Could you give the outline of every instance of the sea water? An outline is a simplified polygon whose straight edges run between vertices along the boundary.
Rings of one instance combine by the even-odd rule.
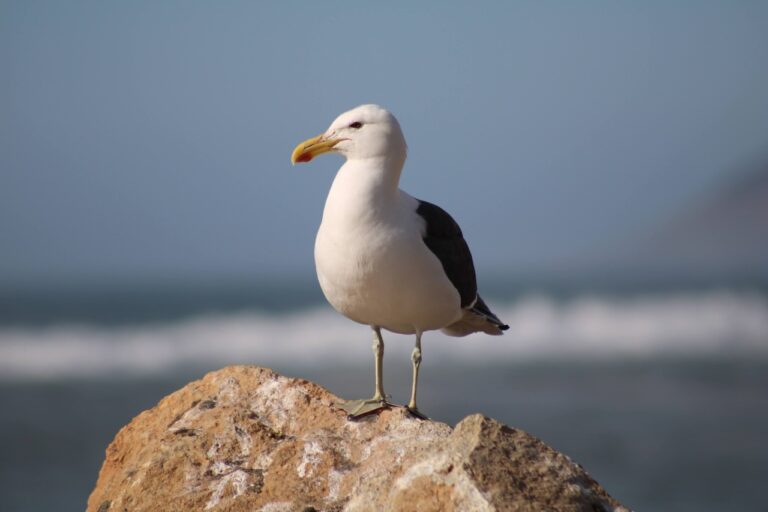
[[[419,404],[431,418],[452,424],[477,411],[532,433],[580,463],[615,497],[633,509],[663,511],[763,510],[768,468],[768,294],[756,288],[728,288],[643,290],[621,293],[577,291],[565,294],[542,290],[488,296],[488,303],[511,327],[503,337],[476,336],[453,338],[429,332],[424,336]],[[31,294],[0,298],[0,394],[0,508],[5,511],[82,510],[110,440],[121,426],[167,394],[207,372],[232,363],[266,365],[284,374],[315,380],[341,397],[358,398],[372,394],[371,330],[341,317],[324,304],[314,285],[220,291],[172,289],[89,293]],[[412,337],[385,333],[385,388],[395,402],[408,401]]]

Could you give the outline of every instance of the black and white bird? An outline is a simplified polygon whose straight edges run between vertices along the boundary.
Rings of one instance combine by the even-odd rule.
[[[421,337],[424,332],[438,329],[451,336],[463,336],[476,332],[499,335],[508,328],[488,307],[477,292],[475,271],[470,251],[459,226],[448,213],[434,204],[416,199],[399,189],[399,179],[406,159],[407,147],[400,125],[391,113],[378,105],[362,105],[340,115],[325,132],[299,144],[291,156],[292,163],[307,162],[321,154],[331,152],[340,154],[347,159],[337,173],[328,195],[315,244],[316,272],[324,295],[333,307],[348,318],[371,327],[374,331],[375,393],[371,399],[346,401],[341,407],[352,417],[357,417],[389,406],[382,383],[382,362],[384,347],[381,330],[415,335],[415,346],[412,353],[413,375],[412,389],[408,409],[419,417],[416,400],[418,376],[422,358]]]

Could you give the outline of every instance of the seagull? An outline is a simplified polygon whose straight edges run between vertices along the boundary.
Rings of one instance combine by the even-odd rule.
[[[292,164],[308,162],[323,153],[338,153],[347,159],[336,174],[326,200],[321,223],[316,238],[314,252],[317,276],[324,295],[333,308],[353,321],[370,326],[374,333],[375,391],[371,399],[345,401],[340,405],[352,419],[395,405],[389,402],[383,388],[382,364],[384,346],[381,329],[396,333],[415,335],[415,345],[411,355],[413,374],[411,396],[407,408],[415,417],[426,418],[418,409],[416,400],[419,371],[422,360],[421,337],[425,331],[440,330],[449,336],[463,336],[476,332],[499,335],[508,328],[489,308],[477,292],[476,276],[471,253],[459,226],[447,212],[435,204],[414,198],[398,187],[407,154],[407,145],[399,123],[389,111],[377,105],[366,104],[347,111],[336,118],[325,132],[298,144],[291,155]]]

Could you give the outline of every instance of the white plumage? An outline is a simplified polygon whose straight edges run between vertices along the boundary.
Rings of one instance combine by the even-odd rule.
[[[317,273],[324,294],[334,308],[355,321],[369,325],[376,325],[394,332],[409,334],[442,328],[458,320],[462,315],[459,294],[445,274],[438,259],[423,243],[424,220],[416,214],[417,201],[398,189],[380,186],[377,173],[388,172],[369,160],[348,160],[338,172],[329,193],[315,245],[315,257]]]
[[[399,179],[406,157],[406,143],[399,124],[392,114],[377,105],[363,105],[340,115],[324,133],[297,146],[292,157],[293,162],[305,162],[322,153],[335,152],[347,157],[334,180],[327,198],[315,245],[315,259],[318,278],[326,298],[335,309],[354,321],[371,326],[375,332],[374,351],[377,356],[376,394],[373,399],[355,402],[345,408],[355,417],[388,405],[383,395],[380,372],[380,357],[383,351],[380,329],[406,334],[415,334],[413,391],[409,408],[416,412],[415,395],[419,364],[421,360],[420,337],[424,331],[443,329],[449,334],[462,335],[477,331],[499,334],[505,327],[476,294],[475,276],[471,256],[458,226],[448,214],[438,207],[416,199],[399,189]]]

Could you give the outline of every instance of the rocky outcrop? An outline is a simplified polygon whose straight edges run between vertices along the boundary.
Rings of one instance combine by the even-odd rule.
[[[351,422],[334,404],[339,400],[322,387],[304,380],[286,378],[264,368],[237,366],[215,371],[163,399],[156,407],[141,414],[119,432],[109,447],[95,488],[88,501],[88,512],[158,511],[260,511],[264,512],[359,511],[616,511],[626,511],[577,464],[528,434],[479,415],[468,416],[453,429],[446,424],[412,418],[399,407]]]

